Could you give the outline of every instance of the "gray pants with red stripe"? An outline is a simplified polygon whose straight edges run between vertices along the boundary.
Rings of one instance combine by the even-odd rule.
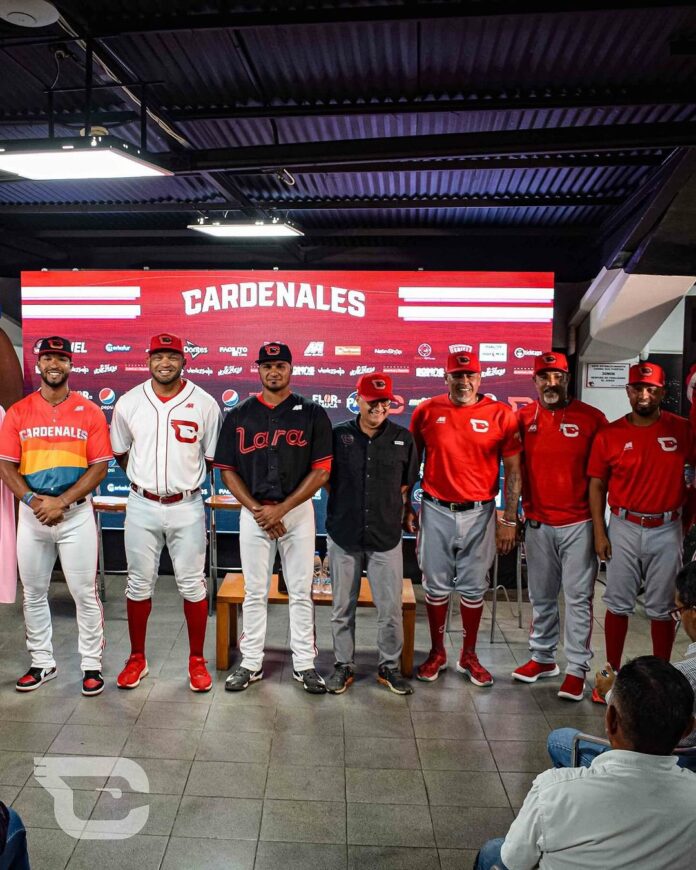
[[[565,601],[564,647],[567,661],[566,673],[583,678],[589,670],[589,664],[593,654],[590,647],[593,614],[592,607],[594,587],[599,565],[594,550],[592,522],[588,521],[558,528],[541,523],[536,529],[527,521],[525,537],[529,595],[533,613],[529,644],[533,660],[542,663],[553,663],[560,636],[560,617],[558,599],[562,588]]]
[[[645,586],[644,598],[646,615],[651,619],[664,620],[669,618],[669,611],[674,605],[674,593],[676,576],[682,566],[683,540],[681,522],[679,518],[655,528],[646,528],[612,514],[609,521],[608,534],[612,549],[612,558],[607,564],[607,584],[603,599],[608,609],[618,615],[629,615],[634,612],[636,599],[643,581]]]
[[[493,501],[470,510],[454,512],[438,504],[423,499],[421,504],[420,525],[417,548],[418,563],[423,575],[422,582],[425,592],[434,597],[443,597],[456,590],[464,599],[479,603],[488,586],[488,573],[495,557],[495,505]]]

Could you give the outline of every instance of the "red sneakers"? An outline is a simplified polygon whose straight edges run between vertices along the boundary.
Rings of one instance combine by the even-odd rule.
[[[208,692],[212,687],[212,679],[208,671],[205,666],[207,660],[203,657],[189,656],[189,667],[190,687],[193,692]]]
[[[583,678],[573,675],[567,674],[558,692],[558,697],[574,701],[582,701],[584,694],[584,690],[585,682]]]
[[[492,686],[494,681],[490,672],[481,665],[475,652],[471,650],[467,651],[463,650],[457,665],[457,672],[468,675],[471,682],[475,685],[482,687]]]
[[[598,704],[603,705],[607,704],[606,700],[599,694],[596,688],[593,687],[591,697],[592,702]]]
[[[149,673],[146,658],[141,654],[132,654],[126,662],[126,666],[117,677],[117,684],[120,689],[135,689],[140,683],[141,679]]]
[[[554,663],[540,663],[530,659],[528,662],[514,670],[512,674],[513,679],[527,683],[535,683],[539,678],[554,677],[560,674],[559,667]]]
[[[447,658],[445,653],[431,650],[427,659],[418,667],[416,675],[419,680],[432,682],[438,679],[439,673],[447,668]]]

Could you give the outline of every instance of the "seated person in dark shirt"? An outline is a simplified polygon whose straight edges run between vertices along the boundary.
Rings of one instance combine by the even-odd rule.
[[[0,801],[0,870],[29,870],[30,866],[27,849],[25,828],[19,815],[13,809],[7,808],[5,804]]]
[[[402,528],[415,532],[415,514],[410,502],[410,491],[418,475],[417,452],[410,432],[388,420],[393,395],[391,378],[384,373],[362,375],[357,384],[358,415],[353,419],[335,426],[333,430],[333,459],[326,520],[328,553],[333,595],[332,624],[336,662],[334,672],[327,682],[328,693],[342,694],[354,680],[355,623],[357,602],[364,562],[378,616],[379,682],[398,695],[412,694],[412,686],[400,674],[400,660],[403,644],[402,599],[403,571]]]

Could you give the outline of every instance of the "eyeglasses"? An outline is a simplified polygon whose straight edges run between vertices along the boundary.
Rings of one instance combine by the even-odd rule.
[[[669,615],[674,622],[680,622],[682,618],[683,611],[696,610],[696,606],[683,605],[673,609],[669,611]]]
[[[377,399],[368,401],[366,400],[369,407],[372,408],[378,407],[387,408],[391,406],[391,400],[387,399]]]

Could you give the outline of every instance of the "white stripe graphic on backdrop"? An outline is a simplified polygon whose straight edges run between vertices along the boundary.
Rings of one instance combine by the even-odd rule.
[[[553,301],[554,292],[552,288],[481,287],[400,287],[398,292],[399,298],[407,302],[465,302],[469,303],[484,302],[492,304],[509,302],[521,304],[528,303],[549,303]]]
[[[451,321],[455,322],[466,321],[484,322],[488,321],[503,322],[550,322],[553,318],[553,307],[490,307],[482,306],[478,307],[462,306],[399,306],[398,311],[398,316],[405,321],[415,321],[432,322]]]
[[[121,301],[139,299],[141,294],[141,288],[137,286],[83,286],[29,287],[22,287],[22,298],[26,301],[42,300],[49,301],[71,301],[75,300],[114,301]]]
[[[121,320],[139,318],[142,307],[138,304],[123,304],[140,298],[141,290],[139,286],[81,286],[50,287],[22,287],[23,317],[29,319],[53,318],[58,319],[106,319]],[[75,303],[70,305],[56,304],[66,302]]]

